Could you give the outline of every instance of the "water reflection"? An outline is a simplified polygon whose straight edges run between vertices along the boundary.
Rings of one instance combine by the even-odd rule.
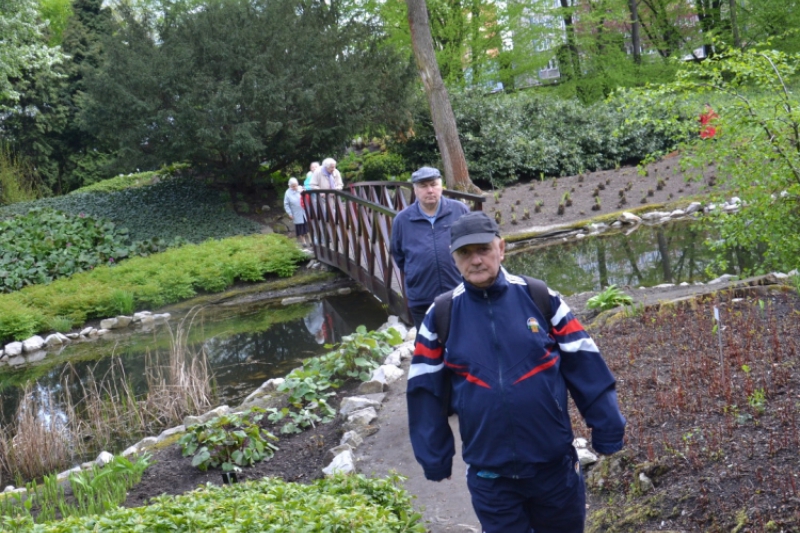
[[[283,376],[300,364],[303,359],[329,352],[325,345],[337,342],[363,324],[369,329],[376,329],[386,321],[387,314],[375,298],[366,293],[353,294],[286,308],[261,306],[254,309],[208,309],[197,315],[190,325],[188,347],[191,353],[206,352],[211,369],[215,377],[221,402],[233,405],[268,378]],[[38,395],[49,395],[54,399],[45,403],[48,413],[39,413],[46,419],[63,417],[63,381],[69,375],[69,389],[73,402],[81,400],[83,388],[94,379],[99,382],[125,380],[138,396],[146,392],[145,364],[159,356],[165,357],[170,348],[170,328],[161,327],[153,332],[135,334],[116,341],[100,341],[67,347],[60,356],[72,363],[63,362],[38,375],[33,385]],[[21,387],[5,385],[0,391],[3,423],[9,421],[16,411],[21,398]],[[113,364],[112,354],[118,357],[122,365]],[[173,328],[178,320],[173,319]]]
[[[508,255],[504,263],[509,271],[541,278],[555,289],[567,295],[588,291],[595,291],[613,284],[624,286],[653,286],[663,283],[702,282],[710,279],[705,268],[712,264],[714,256],[705,243],[709,235],[704,228],[688,221],[658,226],[642,226],[629,235],[611,234],[560,244],[522,250]],[[731,261],[728,273],[741,275],[744,270],[753,268],[758,259],[757,255],[739,251],[736,255],[736,261]]]

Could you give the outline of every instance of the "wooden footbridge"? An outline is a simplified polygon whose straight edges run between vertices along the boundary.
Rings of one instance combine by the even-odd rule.
[[[407,308],[403,276],[390,254],[390,239],[394,218],[398,212],[415,201],[413,186],[409,182],[362,182],[349,185],[343,191],[327,190],[309,190],[304,192],[304,203],[309,233],[316,259],[324,263],[338,268],[367,289],[388,307],[390,313],[397,315],[411,323]],[[484,198],[477,195],[444,190],[443,196],[464,201],[473,210],[481,210]]]

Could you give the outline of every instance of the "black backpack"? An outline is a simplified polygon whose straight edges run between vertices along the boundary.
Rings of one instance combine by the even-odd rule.
[[[449,335],[453,289],[436,297],[434,301],[435,305],[434,310],[434,322],[436,327],[436,331],[440,344],[444,347]],[[547,329],[549,331],[551,327],[550,323],[553,316],[553,312],[551,308],[549,292],[546,285],[543,281],[527,276],[519,276],[526,281],[531,297],[537,307],[544,315],[548,322]]]
[[[449,335],[453,289],[436,297],[434,301],[434,321],[439,342],[444,350]],[[551,322],[553,317],[553,311],[550,304],[550,296],[546,285],[543,281],[527,276],[520,276],[525,280],[531,297],[536,306],[544,315],[547,320],[547,332],[552,328]],[[449,373],[445,373],[445,385],[442,409],[449,415],[453,414],[450,404],[451,390]]]

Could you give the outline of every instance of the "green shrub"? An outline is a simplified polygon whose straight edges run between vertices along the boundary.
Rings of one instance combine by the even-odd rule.
[[[94,192],[107,193],[120,191],[131,188],[135,188],[150,185],[161,175],[157,172],[149,172],[123,174],[82,187],[71,192],[70,194],[78,194]]]
[[[630,305],[633,303],[633,299],[621,290],[614,284],[612,284],[600,293],[588,299],[586,304],[587,308],[605,310],[612,309],[621,305]]]
[[[177,237],[196,243],[209,239],[257,233],[261,228],[256,222],[238,216],[226,206],[219,191],[192,177],[180,177],[172,179],[166,179],[152,185],[106,193],[80,193],[10,205],[0,208],[0,218],[26,213],[35,207],[47,207],[75,215],[84,214],[100,219],[108,220],[128,229],[131,242],[150,241],[155,238],[170,243]]]
[[[229,414],[216,417],[205,423],[189,426],[179,442],[184,457],[193,456],[192,465],[203,471],[221,466],[224,471],[231,471],[242,466],[250,466],[255,463],[272,457],[277,447],[269,441],[278,439],[258,424],[265,414],[263,409],[254,408],[242,414]]]
[[[676,134],[681,132],[673,127],[673,120],[694,123],[695,113],[679,114],[666,102],[648,102],[647,107],[621,97],[587,106],[575,100],[547,99],[533,92],[487,95],[467,92],[453,94],[452,99],[460,136],[472,179],[499,185],[515,182],[520,179],[538,179],[540,175],[553,176],[573,175],[585,171],[613,168],[617,165],[635,163],[651,153],[672,149],[682,138]],[[407,141],[391,146],[392,151],[400,153],[412,167],[433,164],[439,160],[437,143],[427,111],[421,110],[415,122],[415,136]],[[629,122],[629,113],[646,116],[647,120]]]
[[[99,220],[81,214],[74,216],[50,209],[34,208],[24,215],[0,222],[0,293],[18,290],[24,286],[50,282],[54,279],[94,268],[100,265],[126,258],[131,250],[126,229],[119,229],[111,222]]]
[[[38,184],[34,170],[28,165],[17,157],[5,144],[0,144],[0,205],[9,204],[17,202],[33,200],[39,196]]]
[[[282,235],[270,234],[207,241],[200,244],[191,244],[147,257],[134,257],[114,266],[103,265],[91,270],[56,280],[47,285],[33,285],[12,293],[0,294],[0,344],[14,338],[24,338],[46,328],[49,320],[58,316],[65,317],[74,324],[81,324],[90,318],[103,318],[117,314],[121,304],[127,307],[131,294],[133,299],[133,310],[158,307],[185,299],[208,287],[221,290],[238,280],[261,280],[267,273],[285,277],[291,276],[304,256],[292,241]]]
[[[420,521],[422,516],[413,509],[410,494],[400,486],[404,478],[394,473],[384,478],[369,479],[362,475],[336,476],[318,480],[308,485],[286,482],[279,478],[265,478],[259,481],[220,486],[209,485],[179,496],[163,496],[155,498],[149,506],[112,509],[101,517],[74,517],[37,526],[38,533],[64,533],[84,531],[230,531],[234,525],[236,531],[248,532],[295,533],[301,531],[363,533],[424,533],[427,529]],[[32,531],[34,521],[2,515],[0,519],[2,530],[12,533]]]

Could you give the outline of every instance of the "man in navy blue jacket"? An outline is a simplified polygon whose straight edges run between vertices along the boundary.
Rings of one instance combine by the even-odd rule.
[[[455,221],[470,210],[461,202],[442,197],[442,181],[440,172],[435,168],[423,167],[411,174],[416,201],[398,214],[393,221],[390,246],[393,258],[404,276],[407,301],[415,327],[419,328],[427,310],[436,296],[453,288],[460,282],[460,275],[450,254],[450,227]]]
[[[448,422],[449,409],[458,414],[464,462],[468,465],[467,481],[474,509],[485,533],[575,533],[584,531],[585,511],[585,488],[577,456],[567,403],[568,391],[592,432],[592,447],[601,454],[613,454],[623,447],[625,420],[618,407],[614,378],[592,340],[557,293],[549,291],[552,319],[548,319],[534,302],[525,279],[508,273],[502,266],[505,244],[494,221],[482,212],[470,212],[451,226],[451,252],[464,281],[453,290],[449,335],[443,347],[437,335],[434,307],[430,308],[417,335],[415,352],[408,376],[407,398],[410,435],[415,454],[428,480],[439,481],[450,477],[455,441]]]

